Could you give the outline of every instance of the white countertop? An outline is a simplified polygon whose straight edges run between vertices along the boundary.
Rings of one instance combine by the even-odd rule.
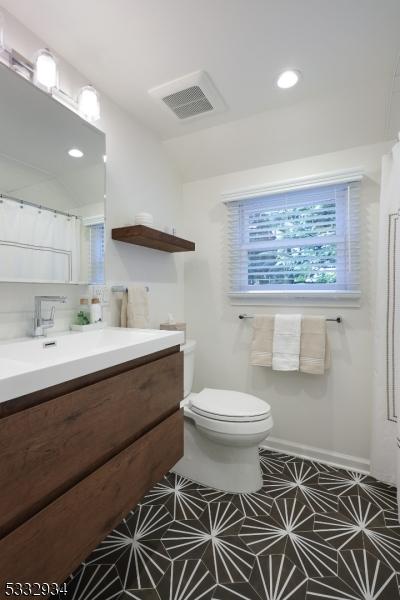
[[[98,371],[184,343],[184,332],[146,329],[129,329],[108,327],[100,330],[84,332],[70,332],[50,334],[46,337],[24,339],[0,342],[0,403]],[[54,341],[55,345],[47,346]]]

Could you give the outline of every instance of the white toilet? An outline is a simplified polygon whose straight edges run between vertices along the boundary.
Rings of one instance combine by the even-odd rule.
[[[233,493],[252,493],[262,488],[262,478],[259,459],[258,446],[268,435],[273,425],[270,407],[266,402],[252,395],[235,391],[205,388],[199,393],[191,393],[194,374],[194,363],[196,342],[188,339],[186,344],[181,346],[184,356],[184,399],[181,404],[184,409],[185,424],[184,429],[184,456],[175,466],[173,471],[206,486]]]

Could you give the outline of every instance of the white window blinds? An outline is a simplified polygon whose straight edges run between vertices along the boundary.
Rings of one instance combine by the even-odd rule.
[[[359,204],[360,182],[356,181],[302,189],[250,199],[236,200],[227,203],[229,218],[228,222],[230,286],[230,293],[263,292],[319,291],[349,293],[359,293],[360,283],[359,236]]]
[[[104,282],[104,223],[96,223],[88,226],[89,232],[89,276],[89,283],[98,283],[100,284]]]

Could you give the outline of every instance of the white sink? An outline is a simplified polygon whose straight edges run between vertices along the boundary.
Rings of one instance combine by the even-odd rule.
[[[105,329],[87,332],[72,332],[50,335],[45,338],[34,338],[0,343],[0,403],[14,398],[137,358],[183,343],[185,334],[175,331],[139,329],[105,328]]]

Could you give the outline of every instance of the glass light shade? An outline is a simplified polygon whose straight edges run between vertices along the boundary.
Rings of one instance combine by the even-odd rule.
[[[89,121],[97,121],[100,117],[100,106],[99,95],[96,89],[92,86],[89,85],[82,87],[78,95],[78,106],[79,112],[83,117]]]
[[[58,74],[57,63],[54,57],[48,49],[41,49],[36,55],[34,65],[35,70],[34,74],[35,84],[36,82],[48,90],[50,90],[58,85]]]

